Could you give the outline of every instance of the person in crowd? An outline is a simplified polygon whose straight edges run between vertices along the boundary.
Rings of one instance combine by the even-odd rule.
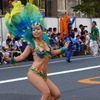
[[[87,30],[85,30],[85,40],[86,50],[87,54],[90,53],[89,42],[90,44],[90,38]]]
[[[3,58],[2,60],[3,54],[4,53],[0,52],[0,65],[4,64],[3,63]]]
[[[3,50],[2,49],[1,44],[0,47],[0,62],[1,66],[3,63],[6,64],[8,63],[4,60],[2,58],[4,55],[5,54]]]
[[[6,39],[10,38],[12,40],[13,39],[11,35],[9,33],[11,32],[8,32],[6,36]]]
[[[22,45],[21,41],[22,43],[21,39],[17,38],[19,37],[14,37],[16,38],[13,38],[12,49],[14,53],[14,56],[17,56],[21,54],[22,53],[21,50]]]
[[[85,37],[85,31],[82,31],[81,33],[82,34],[80,35]]]
[[[27,45],[27,42],[23,42],[22,40],[22,49],[21,49],[23,53]]]
[[[76,28],[74,28],[74,37],[76,40],[76,36],[80,34],[78,34],[78,29]]]
[[[2,63],[7,64],[7,62],[1,58],[5,55],[9,56],[9,53],[5,52],[2,48],[1,43],[0,41],[0,64],[4,64]]]
[[[59,42],[59,46],[60,48],[64,46],[65,42],[65,41],[62,40],[61,37],[60,33],[57,34],[58,39],[60,39]]]
[[[27,46],[27,42],[23,42],[22,40],[22,46],[21,48],[22,54]],[[30,61],[34,60],[33,57],[32,53],[31,53],[28,55],[29,56],[24,59],[25,61],[29,60]]]
[[[57,34],[57,28],[55,26],[53,29],[53,33],[56,34]]]
[[[98,55],[98,51],[99,37],[99,29],[95,26],[97,25],[96,21],[93,21],[92,23],[91,34],[90,47],[91,50],[93,54],[93,56],[97,56]]]
[[[11,55],[12,58],[13,56],[13,51],[11,49],[11,39],[9,38],[7,39],[5,40],[7,41],[3,41],[2,46],[2,48],[3,50]]]
[[[15,37],[13,41],[13,43],[15,50],[16,50],[20,51],[22,47],[22,40],[20,38],[16,37]]]
[[[87,26],[83,26],[81,30],[81,33],[84,32],[85,32],[85,27]],[[81,35],[82,35],[83,34],[81,34]]]
[[[59,49],[59,42],[61,38],[60,37],[57,41],[55,38],[56,38],[56,34],[53,33],[51,36],[50,43],[51,47],[53,47],[53,49]]]
[[[45,31],[48,36],[48,37],[50,41],[51,37],[49,33],[47,32],[49,32],[45,27]]]
[[[51,36],[53,32],[52,33],[52,29],[51,26],[48,30],[48,34],[50,34],[50,36]]]
[[[80,39],[80,35],[77,35],[75,41],[76,41],[75,45],[76,45],[75,55],[74,53],[75,56],[79,55],[80,49],[80,43],[81,45]]]
[[[80,24],[78,30],[78,35],[81,35],[82,30],[83,26],[84,25]]]
[[[83,36],[80,37],[81,41],[81,45],[80,54],[82,55],[86,49],[85,41],[85,37]]]

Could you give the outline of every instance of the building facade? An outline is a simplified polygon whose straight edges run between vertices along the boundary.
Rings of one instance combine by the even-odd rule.
[[[48,3],[45,3],[46,7],[45,5],[45,10],[47,11],[45,11],[47,18],[48,16],[51,17],[61,17],[65,15],[63,14],[68,14],[69,17],[72,17],[73,15],[73,11],[72,7],[77,6],[75,5],[81,4],[81,0],[44,0]],[[78,11],[77,13],[76,11],[76,17],[86,17],[86,15]]]
[[[58,16],[63,16],[65,13],[68,14],[71,18],[73,14],[73,9],[71,7],[75,6],[81,3],[81,0],[57,0],[58,2],[57,1],[58,7]],[[80,12],[77,12],[76,15],[77,17],[81,17]]]
[[[18,0],[1,0],[0,7],[0,15],[4,15],[6,12],[10,12],[12,9],[13,8],[12,3],[13,1],[17,2]],[[25,3],[29,0],[19,0],[21,1],[22,1],[23,4],[27,4]]]
[[[69,15],[71,18],[73,14],[73,9],[70,7],[76,6],[76,5],[81,3],[81,0],[35,0],[33,1],[38,3],[37,7],[38,6],[39,7],[42,15],[46,17],[62,17],[65,13]],[[13,9],[12,8],[11,2],[13,1],[17,2],[18,0],[1,0],[0,7],[0,14],[6,14],[4,13],[9,12]],[[87,17],[85,15],[80,12],[76,12],[76,17]],[[27,0],[20,0],[23,4],[27,4],[25,3],[29,1]]]

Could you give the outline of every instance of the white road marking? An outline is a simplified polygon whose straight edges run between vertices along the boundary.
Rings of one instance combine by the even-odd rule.
[[[100,65],[96,66],[93,66],[89,67],[81,68],[70,70],[62,71],[58,72],[48,73],[48,76],[60,75],[65,74],[76,72],[84,71],[93,69],[100,68]],[[22,78],[18,78],[6,80],[0,81],[0,84],[8,83],[13,82],[26,80],[28,78],[26,77],[20,77]]]
[[[32,64],[27,64],[29,65],[23,65],[14,67],[10,67],[0,68],[0,70],[10,69],[15,68],[21,68],[26,66],[26,67],[30,66],[31,68]],[[100,56],[96,56],[98,57],[89,57],[81,58],[73,59],[70,61],[82,60],[94,58],[96,58],[100,57]],[[48,64],[50,64],[62,62],[66,62],[66,60],[60,60],[56,61],[48,62]]]

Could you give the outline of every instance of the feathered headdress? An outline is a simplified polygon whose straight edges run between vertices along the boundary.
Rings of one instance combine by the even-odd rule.
[[[34,48],[35,48],[35,44],[34,43],[32,31],[31,29],[32,25],[36,25],[37,23],[43,27],[43,32],[45,28],[45,26],[46,26],[43,18],[40,12],[39,11],[38,7],[37,7],[34,5],[32,3],[33,0],[29,0],[29,2],[25,5],[27,6],[22,5],[21,1],[16,2],[18,3],[13,2],[12,4],[14,7],[11,13],[7,13],[5,17],[5,23],[10,33],[13,37],[18,37],[22,39],[23,39],[23,41],[28,43],[29,44]],[[45,31],[42,35],[42,39],[46,41],[49,46],[49,41],[48,37],[45,33]]]

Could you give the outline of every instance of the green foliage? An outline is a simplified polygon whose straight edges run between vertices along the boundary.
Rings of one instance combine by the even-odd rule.
[[[97,17],[99,15],[100,7],[100,0],[81,0],[81,4],[76,5],[78,6],[71,7],[75,10],[73,11],[80,11],[87,14],[91,14],[95,17]]]

